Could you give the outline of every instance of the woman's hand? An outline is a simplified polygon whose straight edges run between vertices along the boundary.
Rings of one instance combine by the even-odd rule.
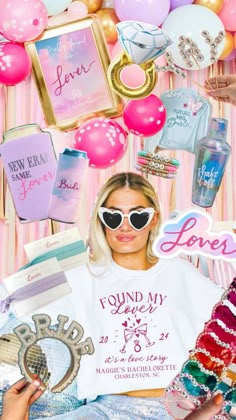
[[[28,383],[26,379],[21,379],[13,385],[4,393],[3,400],[3,408],[2,413],[1,420],[28,420],[29,416],[29,409],[32,404],[42,395],[43,391],[39,388],[41,384],[40,380],[35,380],[31,383]]]
[[[221,394],[217,394],[209,401],[203,406],[195,412],[186,417],[185,420],[211,420],[213,416],[217,414],[221,411],[223,403],[223,398]]]
[[[217,76],[206,80],[204,86],[208,95],[213,98],[233,105],[236,106],[236,74],[234,75],[227,75]]]

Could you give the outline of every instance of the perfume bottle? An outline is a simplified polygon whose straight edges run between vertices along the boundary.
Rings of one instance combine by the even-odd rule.
[[[228,121],[225,119],[217,118],[213,118],[210,124],[207,136],[198,142],[195,153],[195,162],[192,189],[192,202],[202,207],[211,207],[213,204],[218,190],[221,184],[222,179],[231,151],[231,146],[226,142],[226,138]]]
[[[48,208],[54,181],[56,166],[56,158],[50,133],[42,130],[38,124],[28,124],[10,129],[3,134],[3,142],[0,146],[0,154],[17,215],[22,223],[37,221],[47,219],[48,215]]]
[[[65,148],[64,152],[59,154],[58,164],[48,213],[48,217],[54,220],[66,223],[75,223],[79,218],[79,210],[83,193],[83,187],[85,186],[88,173],[88,168],[89,160],[86,152],[73,149]]]

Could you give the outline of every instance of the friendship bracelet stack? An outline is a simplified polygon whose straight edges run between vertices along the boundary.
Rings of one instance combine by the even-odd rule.
[[[224,400],[223,408],[219,414],[212,417],[215,420],[236,420],[236,373],[235,369],[236,365],[236,277],[222,297],[220,302],[216,304],[212,311],[211,320],[206,323],[203,332],[198,336],[195,349],[190,351],[189,358],[184,364],[181,371],[174,379],[166,390],[165,399],[166,407],[170,415],[176,420],[181,420],[216,394],[220,392],[223,396]]]
[[[136,168],[141,172],[159,176],[164,178],[171,179],[175,177],[177,173],[177,170],[179,165],[179,161],[157,153],[150,153],[143,151],[138,151],[137,164]]]

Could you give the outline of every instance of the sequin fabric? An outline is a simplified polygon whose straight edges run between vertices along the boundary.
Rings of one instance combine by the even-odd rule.
[[[108,395],[104,396],[100,396],[94,401],[80,407],[72,412],[59,416],[50,417],[51,420],[139,420],[143,419],[150,420],[171,420],[172,418],[168,414],[164,406],[163,399],[153,398],[142,398],[114,395]],[[44,418],[41,417],[36,420],[41,420]]]

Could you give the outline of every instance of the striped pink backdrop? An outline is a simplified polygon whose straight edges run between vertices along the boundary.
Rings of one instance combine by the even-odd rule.
[[[14,210],[11,197],[3,176],[2,168],[0,166],[0,280],[15,271],[26,262],[26,256],[24,250],[24,244],[38,239],[61,230],[67,229],[72,226],[48,221],[25,224],[20,224]],[[17,126],[30,123],[37,123],[43,128],[46,127],[33,80],[29,77],[26,81],[15,87],[0,86],[0,133]],[[159,194],[162,212],[162,218],[166,219],[171,211],[193,207],[191,200],[191,190],[194,156],[189,153],[181,151],[174,152],[170,151],[170,155],[180,160],[181,164],[176,180],[168,180],[152,176],[148,177]],[[235,163],[236,159],[236,109],[228,105],[220,105],[213,101],[213,116],[219,116],[227,118],[229,122],[228,142],[232,145],[232,154],[219,192],[214,205],[209,211],[215,221],[236,220],[236,189],[235,185],[236,173]],[[100,187],[108,177],[117,172],[124,171],[135,171],[136,154],[142,144],[141,139],[130,135],[129,140],[129,148],[122,160],[117,164],[105,170],[90,169],[87,190],[87,194],[84,198],[78,224],[82,237],[86,240],[88,222],[95,197]],[[158,95],[168,88],[191,87],[204,97],[204,91],[200,86],[204,84],[204,80],[210,75],[214,75],[220,72],[229,73],[236,73],[236,62],[234,60],[228,63],[221,63],[205,70],[189,73],[189,78],[185,80],[166,74],[157,86],[155,93]],[[214,264],[209,261],[210,273],[214,280],[223,285],[228,284],[232,271],[231,267],[224,262]],[[74,131],[64,134],[63,146],[54,135],[55,149],[60,150],[65,144],[72,145]]]

